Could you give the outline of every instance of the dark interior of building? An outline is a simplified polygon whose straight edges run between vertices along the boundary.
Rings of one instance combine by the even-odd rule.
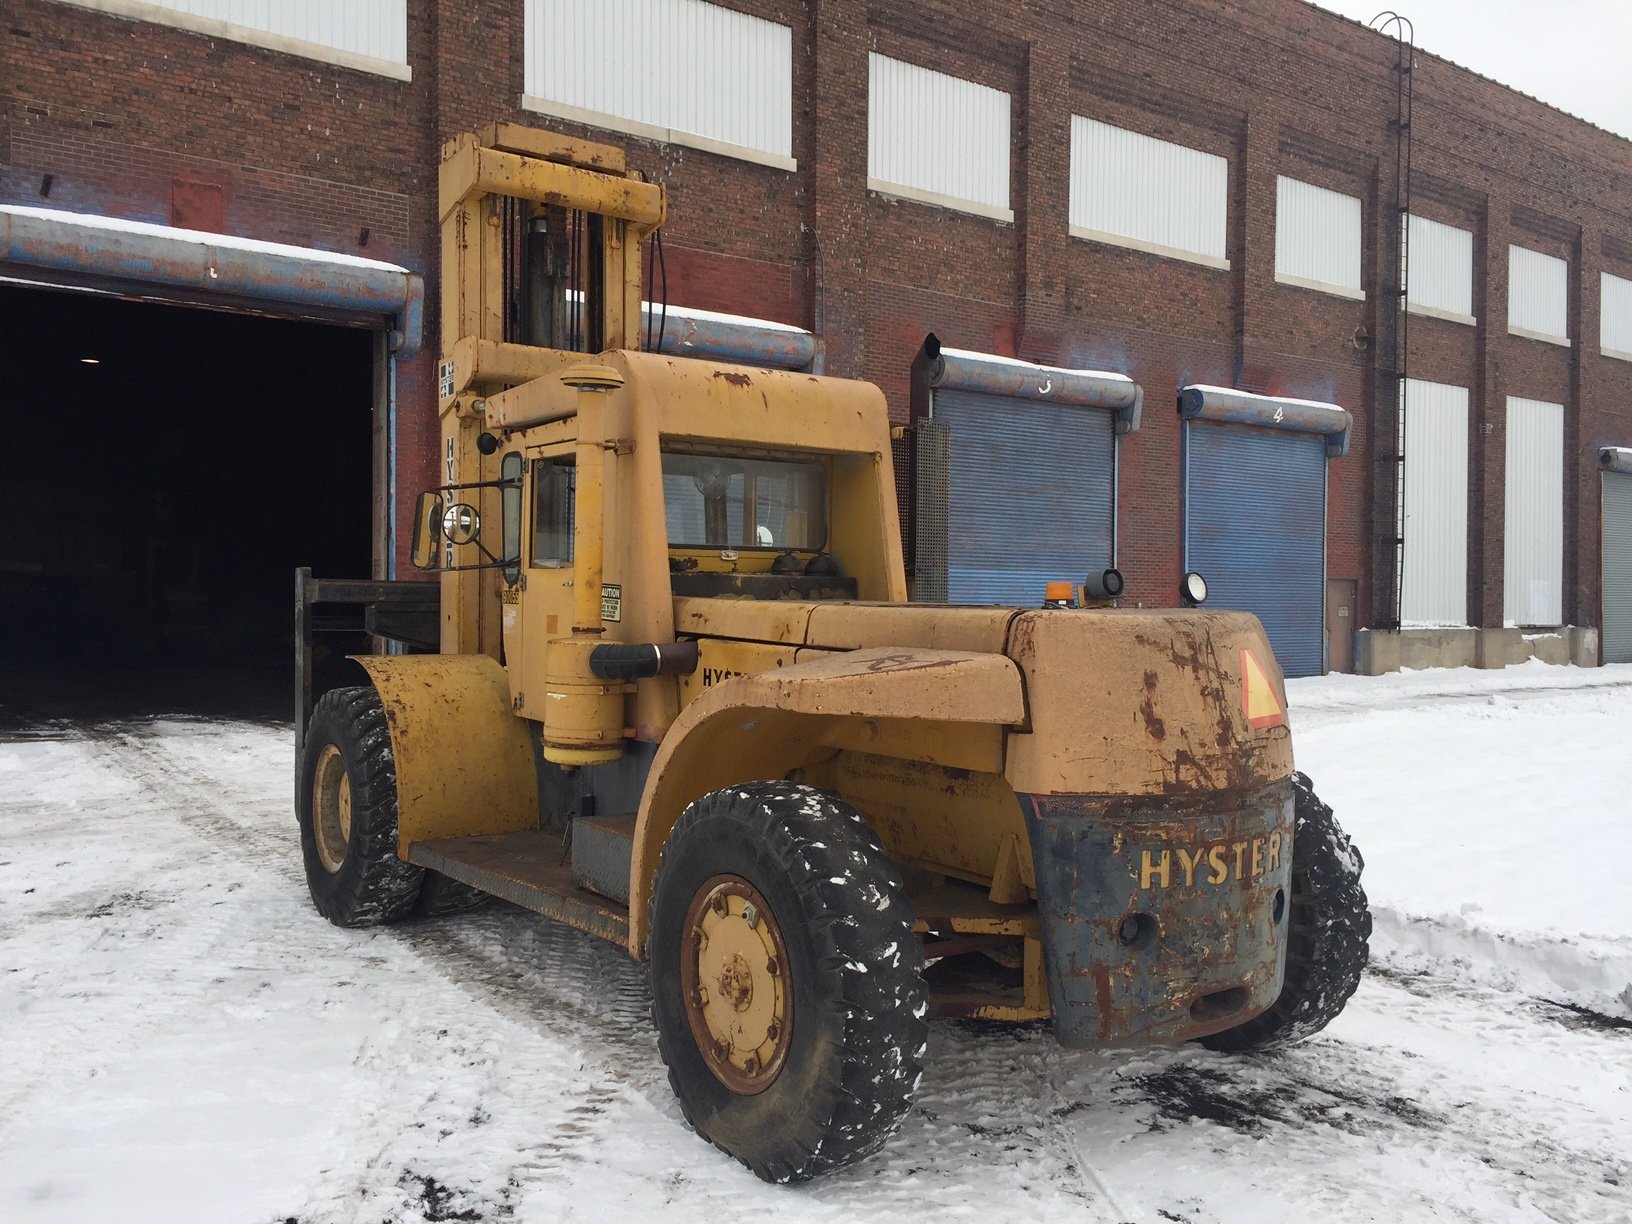
[[[5,528],[0,531],[0,706],[31,715],[199,713],[289,718],[292,705],[292,574],[298,564],[330,577],[368,577],[370,561],[371,335],[363,330],[123,300],[109,296],[0,285],[0,453],[7,471]]]

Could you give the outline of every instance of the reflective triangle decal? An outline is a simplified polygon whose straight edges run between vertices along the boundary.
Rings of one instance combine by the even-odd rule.
[[[1286,724],[1285,711],[1272,682],[1250,649],[1242,648],[1240,652],[1240,666],[1242,681],[1242,699],[1243,711],[1250,726],[1259,729]]]

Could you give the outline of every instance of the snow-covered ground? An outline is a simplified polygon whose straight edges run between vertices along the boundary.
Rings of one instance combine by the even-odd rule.
[[[288,798],[292,773],[288,726],[173,719],[96,724],[31,722],[0,732],[0,1221],[335,1222],[590,1219],[876,1221],[938,1217],[984,1221],[1628,1221],[1632,1216],[1632,812],[1624,791],[1632,722],[1632,666],[1588,671],[1531,665],[1501,672],[1441,671],[1291,682],[1298,760],[1363,849],[1378,924],[1374,965],[1344,1017],[1307,1045],[1276,1057],[1230,1058],[1194,1048],[1105,1056],[1060,1050],[1045,1029],[935,1023],[918,1106],[890,1146],[867,1164],[803,1188],[768,1187],[686,1130],[656,1054],[641,972],[616,949],[506,906],[435,923],[350,933],[324,923],[306,901]]]

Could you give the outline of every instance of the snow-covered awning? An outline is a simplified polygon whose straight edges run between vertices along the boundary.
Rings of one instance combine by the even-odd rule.
[[[1347,453],[1353,416],[1339,405],[1326,402],[1264,395],[1203,384],[1193,384],[1181,388],[1178,394],[1178,412],[1181,417],[1320,434],[1327,438],[1328,457],[1339,457]]]
[[[1142,390],[1132,379],[1118,373],[1049,366],[998,355],[944,347],[933,333],[927,337],[914,364],[932,389],[963,390],[999,396],[1108,408],[1116,412],[1116,434],[1129,434],[1139,428],[1142,406]]]
[[[275,309],[280,306],[315,317],[386,323],[400,334],[402,351],[416,350],[423,339],[423,283],[419,277],[398,265],[334,252],[104,216],[0,204],[0,279],[33,283],[76,284],[200,304]]]
[[[817,349],[816,338],[811,332],[778,322],[703,310],[643,302],[643,335],[662,336],[658,351],[682,356],[703,357],[763,367],[796,370],[807,370],[815,360]]]

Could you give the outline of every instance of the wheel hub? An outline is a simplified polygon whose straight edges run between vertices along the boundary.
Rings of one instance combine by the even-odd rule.
[[[312,804],[314,839],[319,860],[326,871],[332,874],[338,872],[346,856],[351,829],[352,814],[351,787],[343,756],[335,744],[327,744],[320,755],[314,773]]]
[[[692,1034],[711,1071],[726,1087],[741,1095],[754,1095],[767,1089],[780,1071],[790,1044],[793,1000],[785,969],[788,960],[780,931],[763,896],[741,876],[717,876],[704,883],[694,896],[685,919],[687,939],[682,948],[682,988]]]

